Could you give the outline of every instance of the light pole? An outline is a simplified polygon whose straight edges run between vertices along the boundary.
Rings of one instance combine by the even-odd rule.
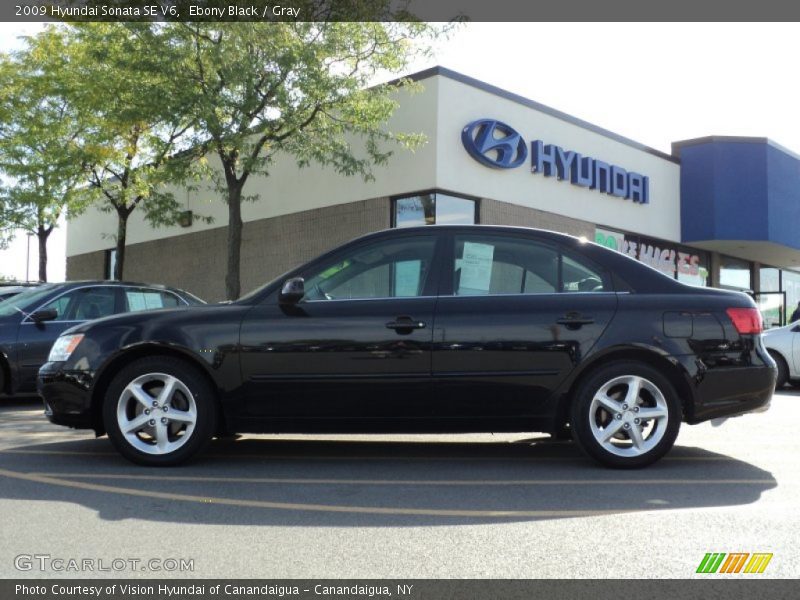
[[[30,246],[31,240],[33,233],[27,231],[27,242],[26,265],[26,282],[30,281],[29,275],[30,251]]]

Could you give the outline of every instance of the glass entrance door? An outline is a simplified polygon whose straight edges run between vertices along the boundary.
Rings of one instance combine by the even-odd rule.
[[[761,292],[753,295],[756,302],[762,315],[765,330],[770,328],[782,326],[786,324],[786,292]]]

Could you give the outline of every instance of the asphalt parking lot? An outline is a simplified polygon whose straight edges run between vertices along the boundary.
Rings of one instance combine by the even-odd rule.
[[[769,412],[732,419],[721,426],[684,426],[672,453],[659,463],[642,471],[622,472],[596,467],[569,442],[550,442],[542,435],[377,436],[245,436],[236,440],[215,440],[204,457],[185,467],[155,470],[133,466],[116,454],[107,439],[51,425],[44,419],[38,399],[0,399],[0,577],[109,577],[428,578],[691,577],[707,552],[773,553],[764,574],[737,576],[794,578],[800,575],[800,437],[795,433],[800,392],[788,391],[777,395]],[[89,562],[71,571],[69,559]]]

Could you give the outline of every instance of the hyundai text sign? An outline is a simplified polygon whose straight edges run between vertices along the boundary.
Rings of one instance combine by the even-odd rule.
[[[530,142],[530,159],[531,171],[548,177],[555,176],[559,180],[568,181],[577,186],[598,190],[607,194],[631,200],[636,203],[649,204],[649,177],[597,159],[538,140]],[[506,169],[520,167],[528,158],[528,146],[521,134],[505,123],[491,119],[480,119],[469,123],[462,131],[461,138],[466,151],[476,160],[489,168]]]

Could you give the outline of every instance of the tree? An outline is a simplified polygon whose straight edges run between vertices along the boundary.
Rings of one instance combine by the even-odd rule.
[[[0,240],[8,241],[19,229],[37,236],[39,251],[39,280],[47,281],[47,240],[65,211],[79,212],[82,205],[77,193],[82,177],[80,152],[77,141],[81,134],[81,126],[69,101],[64,78],[64,53],[63,38],[52,28],[29,40],[23,49],[10,55],[0,55],[0,170],[4,176],[0,188]]]
[[[165,28],[149,23],[87,23],[74,25],[66,30],[68,55],[67,73],[72,82],[71,99],[84,126],[81,143],[86,184],[82,191],[85,201],[97,204],[100,210],[117,214],[115,279],[123,279],[128,219],[137,208],[143,211],[145,219],[153,226],[172,224],[180,218],[182,207],[168,187],[190,183],[197,156],[190,151],[194,144],[191,136],[193,120],[188,99],[174,83],[175,67],[172,54],[156,51]]]
[[[409,82],[370,87],[377,75],[400,71],[408,65],[417,41],[433,37],[438,31],[424,23],[329,22],[321,23],[211,23],[174,24],[169,28],[173,35],[168,44],[174,56],[181,55],[175,86],[191,95],[196,132],[202,149],[217,156],[222,169],[208,169],[211,181],[228,205],[226,296],[231,300],[240,296],[240,256],[242,237],[241,202],[259,197],[243,193],[252,174],[268,175],[271,163],[278,153],[293,156],[301,167],[314,163],[330,166],[343,175],[372,179],[372,165],[385,164],[393,152],[388,146],[413,148],[423,141],[422,135],[388,131],[385,125],[398,104],[392,93]]]

